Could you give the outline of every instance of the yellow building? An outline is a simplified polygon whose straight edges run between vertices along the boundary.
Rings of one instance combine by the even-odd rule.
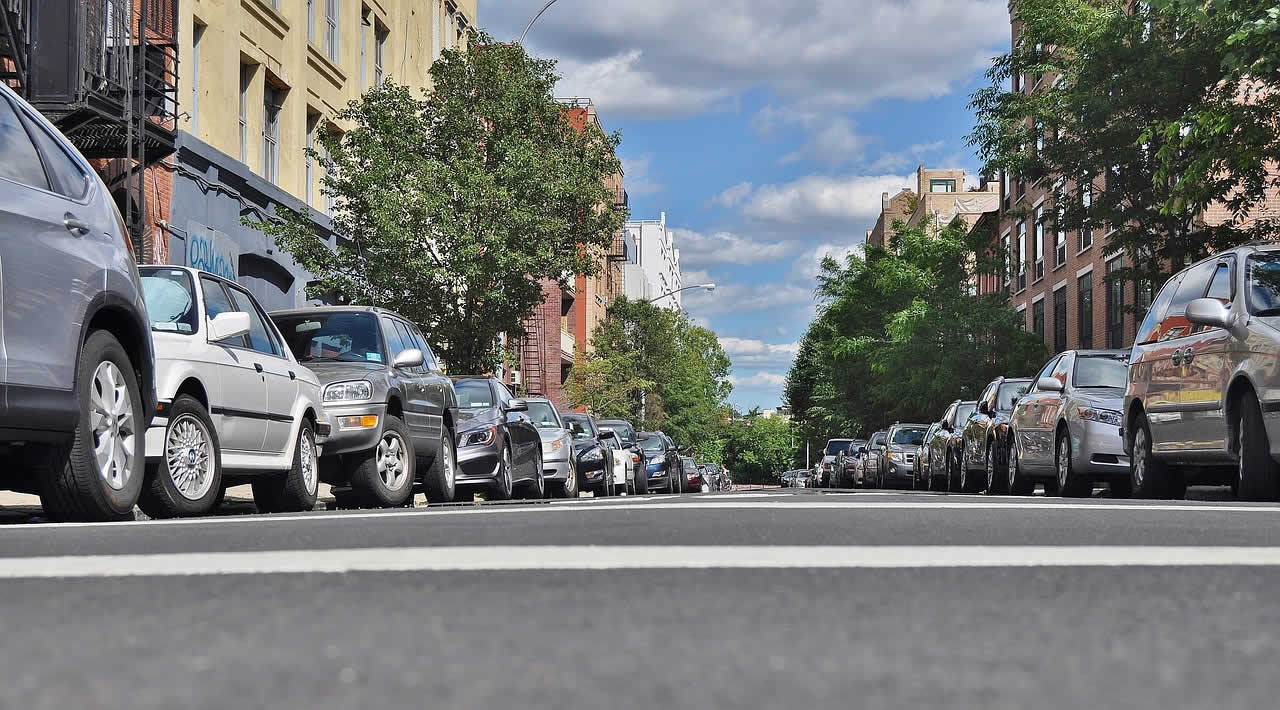
[[[319,233],[328,234],[327,206],[320,192],[320,167],[306,158],[305,148],[312,146],[319,131],[342,131],[333,116],[384,77],[416,89],[430,85],[429,65],[446,49],[465,41],[466,30],[477,22],[475,0],[179,0],[179,139],[174,161],[168,214],[161,215],[168,238],[156,260],[209,267],[216,265],[250,287],[269,309],[303,304],[307,275],[256,230],[240,225],[242,216],[268,216],[280,205],[296,209],[311,208]],[[157,184],[157,194],[169,186]]]

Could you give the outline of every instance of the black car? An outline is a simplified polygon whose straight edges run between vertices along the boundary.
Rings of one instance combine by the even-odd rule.
[[[635,428],[626,420],[599,420],[597,424],[601,431],[613,431],[617,436],[619,445],[622,449],[637,453],[637,434]],[[628,486],[629,492],[639,496],[648,493],[647,477],[644,472],[645,466],[643,457],[636,455],[628,469]]]
[[[585,414],[561,412],[561,418],[573,437],[574,454],[580,479],[579,484],[581,490],[592,490],[595,496],[599,497],[612,495],[616,492],[612,477],[614,451],[602,443],[600,430],[591,416]]]
[[[529,498],[542,498],[546,492],[543,470],[541,437],[538,429],[527,414],[528,404],[523,400],[514,398],[501,382],[492,378],[456,378],[454,384],[458,403],[457,434],[458,469],[457,486],[465,491],[477,486],[483,486],[489,499],[508,500],[516,493]]]
[[[683,490],[680,482],[683,478],[683,466],[680,460],[679,451],[670,438],[661,432],[642,432],[636,437],[645,463],[648,489],[652,490],[656,488],[664,490],[669,493],[678,493]]]
[[[960,464],[960,490],[966,493],[975,493],[986,490],[993,494],[1005,493],[1008,486],[1007,466],[1010,420],[1015,404],[1029,390],[1033,383],[1029,378],[1014,378],[998,377],[987,386],[977,400],[977,409],[968,420],[963,431],[963,458]]]

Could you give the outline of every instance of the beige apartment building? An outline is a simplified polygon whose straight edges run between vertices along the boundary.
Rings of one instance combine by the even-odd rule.
[[[905,187],[891,197],[889,192],[882,193],[882,208],[876,223],[866,234],[866,244],[883,248],[892,232],[894,222],[901,221],[911,228],[923,223],[935,227],[948,224],[958,217],[963,221],[967,229],[971,228],[983,214],[998,207],[999,197],[998,186],[984,184],[977,190],[965,190],[966,172],[959,169],[927,169],[922,165],[916,170],[916,188]]]
[[[177,151],[168,170],[156,170],[156,192],[160,197],[162,235],[151,252],[154,262],[196,265],[226,274],[246,284],[269,309],[304,304],[308,275],[256,230],[240,223],[241,217],[266,217],[282,206],[310,212],[320,234],[328,234],[328,205],[320,193],[321,167],[305,157],[305,149],[314,146],[320,131],[342,132],[334,115],[369,88],[387,78],[416,89],[430,86],[429,66],[444,50],[465,42],[466,30],[477,22],[474,0],[179,0],[179,111]]]

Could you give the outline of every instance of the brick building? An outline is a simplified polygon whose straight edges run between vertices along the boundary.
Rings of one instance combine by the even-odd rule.
[[[922,165],[916,170],[916,189],[905,188],[891,197],[888,192],[882,193],[882,209],[876,223],[866,234],[867,245],[884,247],[896,221],[901,221],[912,227],[922,224],[946,225],[959,216],[970,228],[984,214],[996,208],[999,197],[996,188],[985,183],[977,189],[969,190],[965,188],[966,171],[955,169],[927,169]]]

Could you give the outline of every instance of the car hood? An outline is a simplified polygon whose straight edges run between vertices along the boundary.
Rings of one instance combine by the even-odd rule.
[[[499,423],[501,419],[497,409],[491,408],[469,408],[458,410],[456,415],[457,427],[459,431],[466,431],[486,426],[491,426]]]
[[[888,447],[888,451],[899,453],[904,453],[913,452],[916,448],[915,446],[903,445],[896,445]]]
[[[836,459],[836,455],[824,455],[822,459],[823,463],[833,463]]]
[[[307,362],[300,363],[314,373],[322,384],[328,384],[333,382],[357,379],[363,379],[374,373],[380,373],[385,370],[385,366],[377,363],[349,362],[315,360]]]
[[[1116,411],[1124,411],[1124,390],[1116,388],[1077,390],[1073,393],[1073,398],[1077,403],[1087,405],[1095,408]]]
[[[543,442],[549,442],[558,440],[569,436],[569,432],[565,429],[553,428],[538,428],[539,436]]]

